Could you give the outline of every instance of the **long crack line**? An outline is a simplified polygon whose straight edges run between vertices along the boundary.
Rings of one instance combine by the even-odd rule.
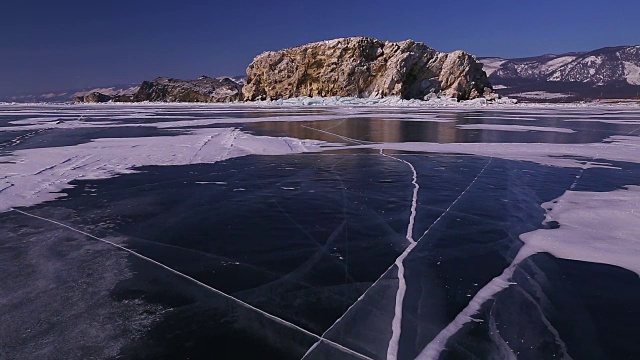
[[[408,246],[405,250],[387,270],[354,302],[341,317],[336,320],[321,336],[322,339],[344,318],[367,294],[373,287],[375,287],[393,267],[399,259],[404,260],[415,247],[419,241],[423,239],[429,232],[453,207],[468,191],[476,182],[492,162],[493,158],[490,158],[481,171],[476,176],[472,182],[461,193],[451,204],[429,227],[418,240]],[[303,359],[308,355],[319,345],[320,341],[318,341],[311,347],[303,357]]]
[[[11,210],[27,216],[49,222],[60,226],[102,242],[127,252],[143,260],[154,264],[164,269],[211,291],[228,299],[233,301],[246,308],[255,311],[268,318],[280,324],[303,333],[328,344],[340,350],[363,359],[370,359],[370,358],[346,347],[317,335],[294,324],[269,313],[253,306],[245,302],[208,285],[194,278],[155,260],[145,256],[135,251],[105,239],[100,238],[93,235],[60,222],[12,208]]]
[[[417,182],[417,173],[415,167],[409,162],[384,153],[383,149],[380,149],[380,154],[384,156],[406,164],[409,166],[412,172],[412,183],[414,187],[412,201],[410,216],[406,234],[406,238],[409,242],[408,251],[403,252],[401,256],[396,259],[395,263],[398,267],[398,290],[396,294],[394,313],[394,317],[392,321],[392,335],[387,350],[387,359],[397,359],[399,348],[402,320],[404,300],[407,288],[404,274],[405,270],[404,265],[404,261],[409,252],[413,250],[417,243],[413,238],[413,234],[417,205],[417,201],[419,189],[419,185]]]
[[[398,354],[402,319],[404,298],[406,293],[406,281],[404,277],[404,261],[409,254],[416,246],[419,241],[424,238],[431,229],[442,219],[476,182],[478,178],[482,175],[494,158],[491,158],[470,184],[429,227],[417,241],[413,239],[413,231],[417,205],[417,198],[419,187],[417,180],[417,173],[414,166],[407,161],[396,157],[385,154],[383,149],[380,149],[380,155],[391,158],[397,161],[407,164],[411,169],[413,173],[413,181],[414,189],[412,201],[411,213],[406,235],[409,245],[401,255],[396,260],[347,310],[341,317],[337,320],[322,334],[321,338],[324,338],[332,328],[337,325],[355,305],[364,298],[368,291],[374,287],[394,265],[398,266],[398,279],[399,283],[395,301],[394,313],[394,317],[392,321],[392,335],[387,350],[387,359],[396,359]],[[332,135],[357,144],[364,145],[366,141],[362,141],[347,137],[324,130],[301,125],[303,127],[323,133]],[[312,352],[320,342],[316,342],[307,352],[303,358]]]
[[[311,127],[305,125],[301,125],[301,127],[316,131],[330,135],[332,135],[347,141],[363,145],[367,143],[375,143],[369,141],[359,140],[351,138],[334,133],[324,130]]]
[[[450,205],[429,227],[423,234],[416,242],[418,242],[424,238],[429,232],[446,214],[450,212],[455,205],[468,191],[476,182],[478,179],[484,172],[491,163],[494,157],[491,157],[487,163],[483,168],[476,176],[474,179],[467,187]]]

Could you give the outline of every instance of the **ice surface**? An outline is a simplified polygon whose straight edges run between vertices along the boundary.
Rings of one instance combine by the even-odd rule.
[[[481,289],[475,295],[461,313],[457,315],[455,319],[436,336],[420,353],[416,358],[422,360],[438,359],[444,350],[449,339],[462,329],[464,325],[474,320],[473,316],[477,314],[485,303],[497,294],[512,284],[510,280],[518,263],[513,262],[500,276],[493,279]]]
[[[380,145],[363,145],[363,147],[391,149],[405,151],[417,151],[433,153],[450,153],[476,155],[521,161],[528,161],[544,165],[582,168],[585,162],[584,158],[594,158],[615,161],[621,161],[633,163],[640,163],[640,159],[636,155],[640,145],[640,139],[636,136],[611,136],[608,143],[590,144],[553,144],[533,143],[524,145],[515,143],[476,143],[454,144],[416,143],[391,143]],[[608,164],[599,162],[590,162],[587,167],[608,167]]]
[[[227,158],[249,154],[272,154],[295,153],[318,149],[320,143],[294,139],[257,137],[228,128],[191,131],[190,135],[180,135],[175,137],[128,139],[100,139],[87,144],[48,150],[40,149],[21,150],[13,152],[0,167],[5,175],[2,180],[3,198],[2,209],[18,206],[31,205],[60,196],[53,194],[74,179],[104,177],[127,172],[131,167],[147,165],[171,165],[218,161]],[[559,144],[529,144],[525,147],[515,144],[390,144],[384,146],[391,149],[436,152],[463,153],[537,162],[543,164],[562,166],[579,166],[579,161],[568,157],[598,157],[603,159],[636,162],[635,149],[638,145],[638,137],[612,136],[610,144],[565,145]],[[229,118],[218,116],[212,119],[199,119],[191,115],[162,114],[163,119],[185,118],[187,120],[155,122],[157,108],[146,106],[125,107],[121,106],[96,106],[84,111],[90,118],[74,115],[75,110],[53,111],[49,108],[19,108],[9,107],[2,116],[22,115],[30,118],[11,121],[5,130],[32,130],[92,128],[98,126],[120,127],[131,126],[124,121],[130,119],[149,119],[137,125],[171,129],[218,124],[229,122]],[[442,113],[408,114],[391,113],[371,110],[337,109],[337,113],[313,116],[313,120],[327,120],[368,116],[382,116],[387,119],[450,122],[454,119]],[[458,127],[469,129],[528,130],[571,133],[570,129],[524,125],[466,124]],[[617,115],[628,117],[630,121],[616,120],[597,114],[588,114],[589,121],[598,121],[628,124],[639,124],[633,113]],[[309,116],[290,115],[285,118],[273,116],[246,118],[241,121],[269,121],[285,119],[292,121],[308,120]],[[536,114],[540,116],[564,116],[569,121],[584,119],[586,114],[576,112],[575,114]],[[231,114],[243,109],[230,106],[222,109]],[[208,108],[194,106],[189,112],[206,112]],[[527,120],[527,117],[499,117],[495,119]],[[174,113],[184,106],[166,108]],[[460,110],[453,108],[454,113]]]
[[[19,150],[4,158],[0,165],[0,188],[3,201],[0,205],[0,212],[15,207],[29,206],[60,197],[59,191],[70,186],[69,182],[78,179],[100,179],[130,173],[132,168],[147,165],[181,165],[201,163],[212,163],[236,157],[253,154],[276,155],[299,153],[319,150],[322,142],[287,138],[259,137],[244,133],[232,128],[220,128],[195,131],[191,134],[168,137],[156,137],[113,139],[99,139],[88,143],[65,147]]]
[[[534,126],[518,125],[510,125],[488,124],[474,124],[472,125],[457,125],[457,127],[462,129],[477,130],[486,130],[509,131],[540,131],[547,132],[570,133],[575,133],[575,131],[570,129],[563,128],[545,127]]]
[[[239,229],[258,228],[262,217],[281,210],[289,219],[293,230],[282,239],[301,233],[313,246],[312,259],[307,259],[306,247],[285,250],[300,257],[293,270],[259,286],[232,293],[211,290],[234,304],[252,304],[244,310],[254,322],[265,317],[305,338],[305,358],[339,357],[350,358],[436,358],[470,353],[481,359],[497,354],[518,355],[492,311],[510,302],[516,287],[531,307],[541,333],[514,336],[550,337],[555,345],[526,343],[547,356],[572,356],[572,343],[563,327],[573,319],[554,316],[549,283],[561,284],[559,273],[532,272],[543,253],[554,259],[563,259],[640,275],[640,226],[640,157],[640,114],[637,107],[587,104],[527,106],[445,102],[434,107],[401,99],[371,100],[305,98],[243,105],[123,104],[70,106],[1,105],[0,110],[0,219],[19,213],[135,252],[122,241],[113,241],[85,229],[108,232],[110,226],[140,222],[139,214],[117,201],[107,210],[95,210],[107,225],[74,225],[84,214],[59,220],[37,211],[73,206],[76,193],[86,194],[85,204],[105,193],[90,180],[102,179],[107,184],[144,179],[140,166],[185,167],[203,164],[232,173],[256,174],[255,178],[205,176],[157,190],[153,196],[168,197],[161,202],[151,199],[149,208],[164,215],[149,219],[151,226],[162,222],[170,233],[175,226],[195,237],[210,230],[213,238],[226,229],[192,230],[180,216],[169,219],[160,205],[177,201],[167,194],[173,192],[195,198],[176,210],[188,211],[205,194],[224,194],[220,207],[248,213]],[[309,295],[298,289],[285,295],[293,299],[314,298],[317,303],[333,298],[335,285],[353,297],[325,327],[314,333],[305,322],[272,316],[251,298],[281,292],[292,279],[302,282],[311,279],[323,285]],[[357,242],[357,232],[363,234],[387,212],[396,214],[384,225],[389,238],[372,247],[387,260],[355,267],[352,253],[335,239]],[[327,205],[339,197],[344,217],[324,245],[317,232],[326,232],[325,223],[311,222],[311,228],[298,220],[314,219],[336,209]],[[355,279],[341,287],[322,278],[323,260],[342,265],[345,279]],[[284,250],[277,247],[278,240],[271,239],[252,250],[277,265]],[[268,187],[269,173],[251,169],[255,164],[274,163],[282,159],[277,168],[284,175]],[[182,252],[205,257],[206,252],[177,242],[169,261]],[[187,277],[197,282],[212,271],[205,263]],[[387,207],[368,209],[366,203],[372,196],[382,197]],[[246,267],[246,258],[227,258],[224,267]],[[358,278],[358,272],[376,266],[382,269],[375,276]],[[15,239],[30,233],[15,229],[0,228]],[[383,184],[393,184],[403,191],[383,193]],[[311,202],[303,194],[317,194],[323,201]],[[531,275],[527,282],[519,280],[525,266]],[[148,136],[130,134],[132,129],[150,131]],[[237,236],[229,246],[238,247],[244,236]],[[175,275],[188,273],[164,264]],[[149,254],[150,263],[165,264]],[[289,209],[279,202],[290,199]]]
[[[439,358],[449,339],[462,329],[465,324],[471,322],[484,304],[506,288],[515,284],[511,280],[518,265],[532,255],[543,252],[559,258],[619,266],[632,271],[640,276],[640,241],[637,235],[640,231],[640,186],[629,186],[625,189],[608,192],[584,192],[568,191],[560,197],[541,206],[547,211],[546,222],[556,221],[560,227],[555,229],[542,229],[520,235],[524,244],[509,267],[499,276],[493,279],[476,294],[462,312],[425,347],[417,359],[430,359]]]

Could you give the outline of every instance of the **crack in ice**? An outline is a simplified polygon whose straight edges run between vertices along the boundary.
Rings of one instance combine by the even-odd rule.
[[[316,131],[327,134],[335,136],[344,140],[362,145],[364,145],[367,143],[373,144],[374,142],[359,140],[351,138],[341,135],[324,130],[311,127],[305,125],[301,125],[301,127]]]
[[[427,345],[419,354],[416,359],[421,360],[429,360],[438,359],[441,353],[445,348],[446,342],[466,324],[473,320],[472,316],[477,314],[483,304],[490,299],[503,290],[513,284],[509,282],[513,274],[517,265],[525,258],[523,253],[519,253],[515,260],[504,270],[502,274],[494,278],[476,293],[467,306],[442,330]]]
[[[15,185],[12,183],[10,184],[9,185],[4,187],[5,188],[0,189],[0,193],[9,188]]]
[[[488,162],[476,176],[473,180],[450,205],[429,227],[418,240],[405,249],[398,259],[402,257],[406,258],[410,252],[414,249],[418,242],[424,238],[429,232],[452,208],[463,196],[476,182],[478,179],[484,172],[492,161],[494,158],[490,158]],[[334,328],[346,315],[358,303],[364,298],[371,289],[383,279],[384,275],[390,271],[396,263],[395,261],[366,291],[349,307],[345,313],[330,326],[321,336],[323,340],[328,333],[328,332]],[[308,355],[319,345],[320,341],[318,341],[311,347],[303,357],[303,359]],[[433,358],[423,358],[430,360]]]
[[[206,139],[198,148],[191,158],[189,162],[190,163],[192,164],[194,161],[196,157],[205,146],[212,140],[215,135],[209,135],[204,139]]]
[[[502,274],[494,278],[476,293],[476,294],[465,308],[424,348],[417,359],[437,359],[445,348],[447,341],[454,335],[461,330],[464,325],[473,320],[472,316],[477,315],[482,305],[505,289],[514,284],[510,281],[517,266],[532,255],[544,250],[525,243],[509,266],[504,270]],[[572,183],[561,198],[556,199],[556,207],[561,205],[565,201],[569,201],[564,196],[575,189],[580,179],[584,176],[589,164],[593,162],[596,157],[593,157],[590,161],[586,162],[582,169],[576,176]],[[558,334],[550,327],[549,329],[556,338],[563,352],[566,352],[566,344],[564,344]],[[562,224],[563,227],[573,227],[573,224]],[[547,220],[549,220],[549,213],[547,213]],[[640,129],[639,128],[628,134],[630,134]]]
[[[398,351],[400,334],[401,334],[402,306],[406,289],[406,283],[404,283],[404,270],[403,261],[416,246],[418,242],[424,238],[429,232],[453,207],[467,192],[484,172],[492,161],[492,156],[487,163],[472,181],[450,205],[429,227],[418,240],[413,240],[413,228],[417,204],[417,195],[419,188],[417,181],[417,174],[413,165],[406,161],[395,157],[384,154],[383,149],[380,149],[380,154],[408,164],[411,168],[414,174],[414,194],[412,204],[412,209],[406,237],[410,244],[396,260],[345,312],[342,316],[338,319],[321,335],[321,339],[324,339],[328,332],[336,326],[356,304],[360,302],[366,295],[384,276],[394,265],[398,266],[399,289],[396,295],[396,299],[394,313],[394,318],[392,322],[392,337],[388,346],[387,355],[387,359],[396,359]],[[302,125],[301,126],[306,128],[335,136],[354,143],[364,145],[364,142],[327,131]],[[304,360],[318,345],[320,340],[311,347],[303,357]]]
[[[346,118],[342,120],[339,123],[332,126],[328,128],[324,129],[325,130],[329,130],[337,127],[344,123],[347,119]]]
[[[45,131],[49,130],[49,128],[44,128],[46,129],[42,129],[31,132],[17,137],[11,140],[5,141],[7,142],[0,143],[0,149],[4,149],[9,147],[18,145],[19,144],[24,140],[28,139]]]
[[[342,232],[346,226],[346,220],[343,221],[330,235],[326,240],[324,244],[314,238],[312,234],[311,234],[288,213],[283,209],[277,200],[273,200],[276,205],[281,212],[286,216],[289,221],[298,227],[303,234],[313,242],[317,245],[317,251],[304,263],[299,267],[292,272],[297,272],[301,271],[309,261],[313,261],[315,259],[319,256],[323,254],[331,256],[329,248],[337,238],[340,232]],[[345,275],[348,278],[344,279],[350,281],[356,281],[351,276]],[[345,271],[347,265],[344,263]]]
[[[517,360],[517,356],[506,340],[503,338],[498,329],[494,314],[495,306],[495,301],[491,308],[489,315],[489,320],[488,324],[489,330],[489,337],[498,348],[499,353],[499,357],[503,360]]]
[[[384,156],[406,164],[410,167],[413,175],[412,179],[412,183],[414,187],[409,222],[406,234],[406,239],[410,242],[406,250],[401,256],[396,259],[395,263],[398,268],[398,290],[396,294],[394,313],[394,317],[392,321],[392,336],[389,343],[387,353],[387,359],[397,359],[401,330],[403,310],[404,300],[407,288],[406,284],[406,280],[404,276],[404,260],[417,244],[413,237],[413,233],[417,206],[417,201],[419,189],[419,185],[417,182],[417,173],[415,167],[409,162],[384,153],[384,149],[380,149],[380,154]]]
[[[335,342],[325,339],[318,335],[307,330],[258,308],[208,285],[190,276],[172,268],[160,262],[148,257],[128,248],[105,239],[100,238],[93,235],[60,222],[12,208],[11,210],[27,216],[49,222],[89,237],[112,246],[129,253],[143,260],[156,265],[170,272],[209,290],[214,293],[224,297],[246,308],[254,311],[280,324],[289,328],[303,333],[316,339],[320,342],[324,342],[334,347],[339,350],[363,359],[370,359],[370,358]]]
[[[555,327],[551,323],[547,317],[544,313],[539,303],[528,293],[521,288],[517,288],[523,295],[526,298],[534,305],[539,314],[540,318],[543,323],[554,337],[563,355],[563,359],[572,360],[572,358],[569,354],[567,345],[561,338],[559,333]]]
[[[468,191],[476,182],[478,179],[484,172],[491,163],[494,158],[490,158],[488,162],[476,176],[473,180],[449,206],[429,227],[423,234],[416,242],[418,242],[424,238],[435,225],[448,213],[449,213],[454,206]]]

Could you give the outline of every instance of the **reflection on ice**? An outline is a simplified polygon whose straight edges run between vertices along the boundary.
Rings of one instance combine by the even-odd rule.
[[[468,124],[466,125],[458,125],[457,127],[462,129],[483,130],[515,131],[538,131],[547,132],[570,133],[575,133],[576,131],[569,129],[563,128],[543,127],[537,126],[515,125],[486,124]]]

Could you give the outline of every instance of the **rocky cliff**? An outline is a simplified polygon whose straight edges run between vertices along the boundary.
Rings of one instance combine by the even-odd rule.
[[[324,96],[378,97],[397,96],[407,99],[420,99],[436,95],[456,98],[460,100],[472,99],[484,96],[491,98],[495,96],[481,64],[471,55],[463,51],[456,51],[452,53],[442,53],[428,47],[424,44],[410,40],[395,43],[364,37],[338,39],[308,44],[303,46],[274,52],[267,52],[257,56],[247,69],[247,79],[243,91],[245,100],[259,100],[298,97],[303,96]]]
[[[168,78],[158,78],[152,81],[146,81],[142,83],[139,90],[133,97],[133,101],[188,102],[204,102],[208,103],[221,102],[229,102],[242,100],[242,86],[228,77],[219,79],[203,76],[195,80],[183,80]]]

